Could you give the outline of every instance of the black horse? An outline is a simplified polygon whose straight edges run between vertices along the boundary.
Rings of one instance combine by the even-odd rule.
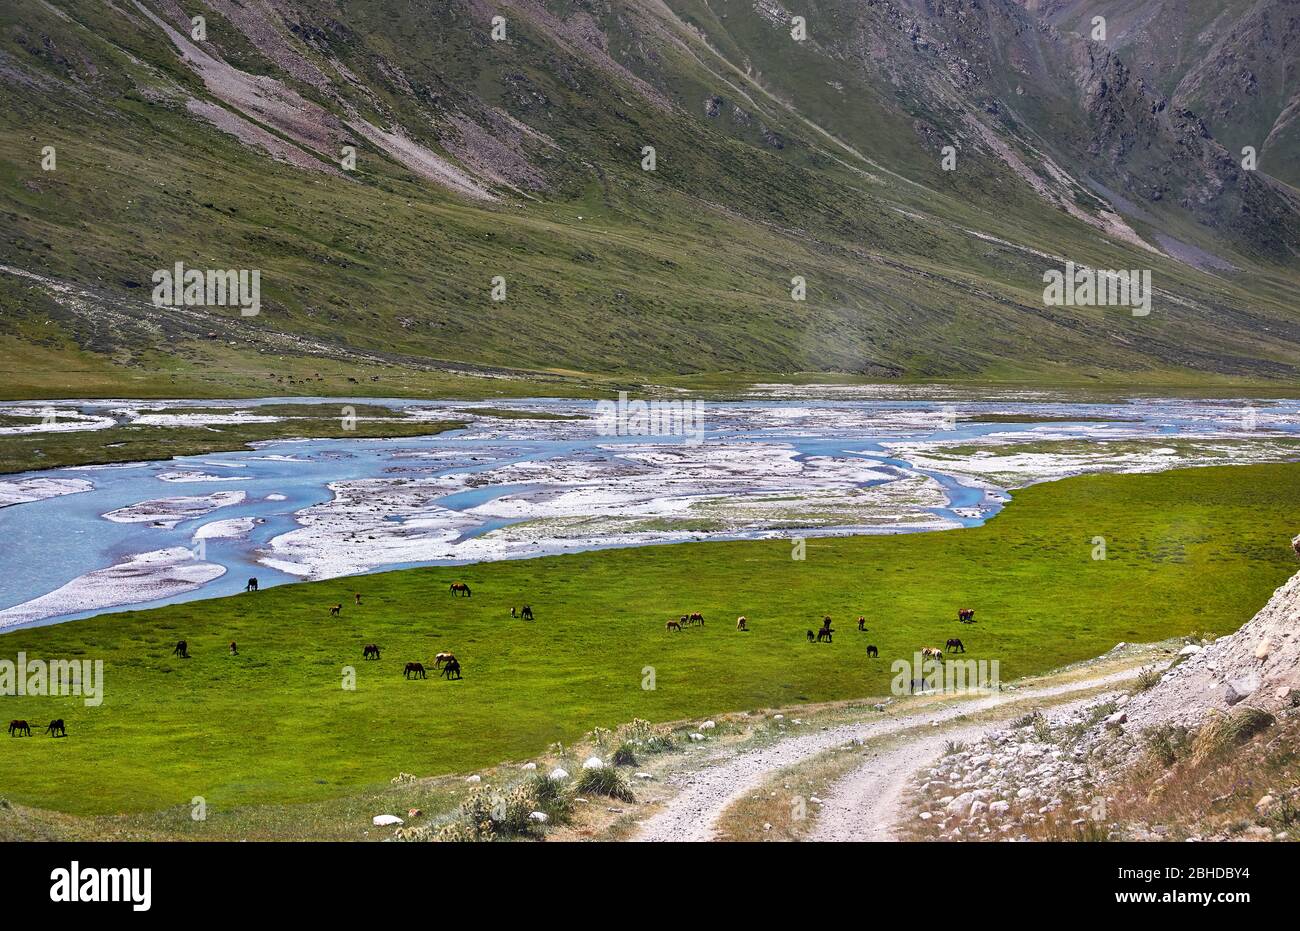
[[[367,660],[373,659],[378,661],[380,658],[380,651],[377,645],[373,644],[368,644],[363,647],[363,658]]]
[[[187,659],[190,658],[188,651],[188,645],[186,640],[180,640],[177,643],[173,651],[172,655]]]
[[[868,645],[866,652],[869,659],[870,658],[878,658],[878,648],[874,645]]]
[[[421,679],[427,678],[426,671],[422,664],[418,662],[408,662],[404,669],[404,678],[409,679],[413,677]]]
[[[945,648],[948,652],[966,652],[963,642],[958,638],[950,638],[946,641]]]
[[[461,671],[461,667],[458,661],[453,658],[447,662],[443,668],[443,676],[450,680],[454,674],[454,678],[458,679],[462,679]]]
[[[525,604],[522,609],[522,619],[531,621],[534,620],[534,615],[530,605]]]
[[[253,592],[258,591],[258,579],[255,577],[250,577],[247,582],[246,587],[246,592]]]
[[[67,736],[65,724],[63,719],[56,719],[51,721],[47,728],[45,729],[47,734],[56,737],[60,736],[65,737]]]

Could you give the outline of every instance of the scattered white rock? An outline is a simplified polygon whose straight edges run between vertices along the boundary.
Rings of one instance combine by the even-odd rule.
[[[605,765],[599,757],[592,756],[583,763],[583,770],[592,770],[604,768]]]
[[[372,825],[382,827],[404,824],[403,820],[398,816],[387,814],[377,815],[372,818]]]

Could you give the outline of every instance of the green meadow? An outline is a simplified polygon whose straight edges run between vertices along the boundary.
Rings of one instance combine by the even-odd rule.
[[[984,527],[900,536],[809,539],[803,561],[788,541],[699,543],[597,552],[454,568],[417,569],[275,588],[261,592],[91,619],[0,635],[0,657],[101,659],[104,663],[104,704],[89,709],[77,698],[0,698],[6,718],[66,719],[67,739],[0,737],[0,795],[24,804],[79,814],[157,811],[203,797],[210,808],[323,801],[386,783],[400,771],[424,775],[460,772],[528,757],[592,729],[638,718],[666,721],[747,709],[889,693],[890,661],[959,635],[973,659],[998,660],[1003,681],[1098,655],[1121,641],[1149,642],[1183,634],[1231,631],[1250,617],[1297,567],[1288,542],[1300,526],[1300,463],[1195,469],[1148,475],[1093,475],[1029,487]],[[464,667],[463,681],[438,679],[432,658],[453,649]],[[805,633],[828,612],[836,623],[833,644],[808,644]],[[704,613],[706,625],[670,634],[664,621],[693,610]],[[411,659],[430,667],[427,681],[406,681],[401,669]],[[528,602],[537,614],[532,623],[509,618],[509,608]],[[458,578],[472,585],[473,598],[452,597],[447,586]],[[956,609],[976,607],[976,624],[958,624]],[[362,646],[379,644],[383,659],[363,662]],[[188,640],[192,659],[170,655],[178,639]],[[749,634],[734,630],[740,613],[751,621]],[[346,666],[355,670],[355,689],[344,689]],[[868,618],[869,633],[855,631],[857,615]],[[879,660],[866,659],[867,643],[879,646]]]

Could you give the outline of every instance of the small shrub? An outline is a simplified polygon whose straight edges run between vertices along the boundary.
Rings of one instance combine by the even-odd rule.
[[[595,794],[605,796],[629,803],[635,801],[633,794],[622,774],[612,767],[603,767],[596,769],[584,770],[575,787],[575,791],[580,794]]]
[[[1216,715],[1199,730],[1193,743],[1192,761],[1196,764],[1200,764],[1241,744],[1271,726],[1276,721],[1270,713],[1246,706],[1227,714]]]
[[[965,750],[966,746],[962,741],[946,741],[943,755],[948,756],[957,754]]]
[[[1173,725],[1164,725],[1148,729],[1144,735],[1146,749],[1155,760],[1166,769],[1174,765],[1178,759],[1186,754],[1189,743],[1189,732],[1186,727]]]
[[[633,745],[629,742],[625,742],[618,747],[613,753],[611,757],[612,764],[616,766],[635,766],[637,761]]]
[[[1139,670],[1137,677],[1135,691],[1139,692],[1148,690],[1152,688],[1160,682],[1162,674],[1155,666],[1144,667]]]

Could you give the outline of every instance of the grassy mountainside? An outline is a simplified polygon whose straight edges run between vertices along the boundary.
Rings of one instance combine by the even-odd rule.
[[[310,0],[97,3],[56,1],[8,6],[0,15],[0,202],[8,232],[0,241],[0,361],[8,395],[308,393],[318,374],[385,373],[390,390],[525,393],[577,374],[662,379],[701,373],[844,373],[875,378],[1275,380],[1293,378],[1300,363],[1300,323],[1294,311],[1300,221],[1283,186],[1239,170],[1192,115],[1165,113],[1111,53],[1040,23],[1013,2],[741,2],[573,0],[399,4]],[[1157,292],[1149,318],[1112,308],[1042,306],[1042,272],[1067,258],[1102,268],[1151,268]],[[152,307],[149,275],[179,260],[191,267],[262,269],[262,314],[246,319],[227,309]],[[789,16],[807,17],[809,38],[790,39]],[[506,16],[507,41],[492,42],[490,16]],[[955,172],[939,167],[944,144],[960,152]],[[807,279],[808,300],[791,300],[791,277]],[[190,39],[191,15],[205,16],[206,39]],[[339,166],[343,146],[357,149],[355,171]],[[507,300],[491,300],[493,277],[506,279]],[[57,169],[41,170],[43,147],[55,147]],[[656,149],[656,171],[641,169],[645,145]]]

